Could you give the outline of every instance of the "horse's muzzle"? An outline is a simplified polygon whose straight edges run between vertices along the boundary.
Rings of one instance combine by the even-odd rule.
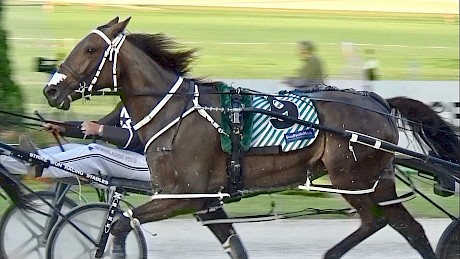
[[[55,88],[50,86],[46,86],[43,90],[43,92],[48,101],[48,102],[51,107],[55,107],[59,109],[68,110],[70,107],[70,100],[66,97],[61,96],[60,92]]]

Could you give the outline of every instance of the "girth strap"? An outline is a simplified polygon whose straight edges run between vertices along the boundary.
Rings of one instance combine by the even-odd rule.
[[[227,165],[229,183],[228,186],[231,197],[241,198],[241,191],[243,187],[243,181],[241,159],[242,161],[241,145],[240,145],[242,137],[242,114],[238,112],[239,108],[242,108],[242,97],[237,89],[230,90],[231,96],[231,106],[233,111],[229,114],[231,127],[230,137],[232,145],[232,150],[231,157]]]

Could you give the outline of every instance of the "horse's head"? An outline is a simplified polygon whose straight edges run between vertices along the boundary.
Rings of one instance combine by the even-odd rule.
[[[106,24],[93,31],[79,42],[70,53],[44,88],[43,92],[47,99],[50,106],[68,110],[71,102],[82,97],[89,97],[93,91],[108,87],[113,88],[117,87],[116,69],[117,54],[125,38],[124,31],[130,19],[130,17],[121,23],[117,17]],[[105,65],[108,61],[112,66]],[[109,71],[112,67],[112,72]]]

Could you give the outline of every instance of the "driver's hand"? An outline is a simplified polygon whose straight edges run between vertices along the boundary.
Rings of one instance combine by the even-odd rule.
[[[43,123],[42,126],[45,130],[51,133],[55,133],[60,134],[64,133],[65,129],[63,126],[57,124],[46,122],[48,123]]]
[[[81,127],[80,128],[84,135],[89,136],[101,135],[102,133],[103,126],[93,121],[84,121],[81,125]]]

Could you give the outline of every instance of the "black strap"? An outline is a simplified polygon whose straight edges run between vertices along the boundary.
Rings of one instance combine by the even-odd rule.
[[[231,89],[231,104],[233,111],[229,114],[231,127],[230,137],[232,144],[232,150],[231,157],[228,163],[228,169],[229,184],[228,186],[231,197],[241,198],[241,191],[243,187],[243,175],[241,161],[243,156],[241,150],[242,126],[242,114],[234,109],[242,108],[242,96],[240,95],[238,90]]]

